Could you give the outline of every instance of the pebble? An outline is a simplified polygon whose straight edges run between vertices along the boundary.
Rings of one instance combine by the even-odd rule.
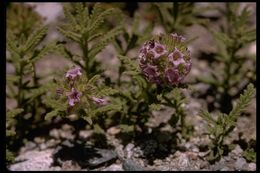
[[[87,130],[81,130],[79,133],[79,137],[82,139],[88,139],[93,133],[93,131]]]
[[[53,150],[35,151],[35,150],[33,151],[27,151],[27,152],[20,155],[16,158],[16,161],[23,161],[10,165],[9,169],[12,171],[44,171],[49,170],[50,167],[53,162],[52,154]]]
[[[124,171],[122,167],[122,164],[113,164],[103,169],[102,171]]]
[[[22,147],[20,152],[23,153],[27,151],[32,150],[37,147],[36,143],[31,141],[29,141],[24,145],[26,146]]]
[[[238,161],[235,162],[235,169],[238,170],[243,170],[241,169],[245,170],[245,167],[247,164],[246,160],[244,158],[240,158],[236,160]]]
[[[131,158],[133,156],[133,152],[134,144],[130,143],[126,145],[128,146],[125,147],[125,154],[126,158]]]
[[[35,137],[34,140],[35,143],[40,144],[45,142],[45,139],[42,137]]]
[[[44,150],[48,148],[49,147],[45,144],[47,143],[41,143],[39,146],[39,147],[40,150]]]
[[[227,171],[231,170],[227,167],[224,167],[219,170],[221,171]]]
[[[235,149],[231,152],[238,156],[241,156],[241,154],[243,151],[239,145],[236,145]]]
[[[115,135],[119,133],[120,133],[121,129],[118,127],[112,127],[108,129],[107,132],[109,135]]]
[[[49,134],[50,136],[55,138],[58,139],[60,138],[59,130],[57,129],[53,129],[51,130],[50,130]]]
[[[248,166],[248,170],[251,171],[256,171],[256,163],[249,163]]]

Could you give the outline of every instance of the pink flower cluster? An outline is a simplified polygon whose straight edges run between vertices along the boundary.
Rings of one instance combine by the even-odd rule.
[[[168,86],[177,85],[182,82],[186,75],[190,72],[192,64],[191,59],[190,51],[188,49],[184,44],[185,38],[176,34],[169,35],[161,35],[152,40],[145,42],[140,51],[139,56],[139,64],[142,71],[147,80],[151,82],[151,83],[155,83],[162,86],[166,85]]]
[[[68,99],[69,104],[72,108],[76,103],[78,103],[80,102],[80,98],[82,94],[76,90],[73,86],[72,84],[71,87],[71,92],[67,93],[66,95]],[[67,71],[65,76],[71,81],[74,81],[78,76],[82,75],[81,70],[79,67],[76,67]]]
[[[67,71],[65,76],[71,81],[73,81],[73,83],[69,86],[71,87],[71,91],[66,94],[70,106],[73,107],[75,104],[80,102],[80,98],[82,95],[83,94],[79,92],[73,87],[74,83],[74,82],[77,78],[77,77],[82,75],[81,70],[79,67],[76,67]],[[98,105],[103,105],[107,104],[107,100],[106,99],[98,98],[93,96],[91,98],[94,103]],[[58,93],[56,94],[60,94],[62,93],[59,88],[56,92]]]

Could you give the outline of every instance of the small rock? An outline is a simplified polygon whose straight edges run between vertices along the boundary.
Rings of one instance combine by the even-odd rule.
[[[47,141],[46,144],[48,148],[50,148],[55,147],[57,143],[55,139],[51,139]]]
[[[113,164],[109,166],[102,170],[103,171],[124,171],[122,167],[122,164]]]
[[[125,154],[126,158],[131,158],[133,154],[133,151],[132,151],[134,147],[134,144],[130,143],[126,145],[128,146],[125,147]]]
[[[51,130],[50,130],[49,134],[50,136],[55,138],[58,139],[60,138],[59,130],[57,129],[53,129]]]
[[[202,163],[201,161],[200,168],[200,169],[207,168],[209,165],[209,163],[205,161],[203,161]]]
[[[37,147],[36,143],[32,142],[33,141],[29,141],[24,145],[26,146],[22,147],[20,153],[23,153],[27,151],[32,150]]]
[[[10,168],[8,168],[12,171],[48,171],[50,167],[53,162],[52,154],[53,150],[46,150],[42,151],[29,151],[20,155],[16,158],[16,161],[23,161],[21,162],[10,165]]]
[[[73,171],[71,170],[76,171],[81,170],[81,168],[77,163],[72,161],[73,160],[66,160],[68,161],[64,161],[62,164],[62,166],[61,170],[64,171]]]
[[[35,137],[34,140],[35,143],[40,144],[45,142],[45,139],[42,137]]]
[[[179,158],[178,159],[178,165],[180,170],[187,170],[185,169],[189,168],[190,164],[190,161],[187,155],[185,154],[181,154]]]
[[[133,161],[134,160],[129,159],[125,159],[123,162],[123,169],[126,171],[146,171],[145,167],[142,166]]]
[[[243,169],[244,171],[246,164],[247,166],[247,163],[245,159],[244,158],[240,158],[236,160],[238,161],[235,162],[235,169],[238,170],[242,170]]]
[[[243,151],[239,145],[236,145],[235,149],[231,151],[233,152],[231,153],[233,153],[238,156],[241,156],[241,154]]]
[[[93,131],[87,130],[81,130],[79,133],[79,137],[82,139],[88,139],[93,133]]]
[[[251,171],[256,171],[256,164],[254,163],[249,163],[248,166],[248,170]]]
[[[227,167],[224,167],[219,170],[221,171],[227,171],[231,170]]]
[[[107,132],[109,135],[115,135],[119,133],[120,133],[121,129],[118,127],[112,127],[108,129]]]
[[[62,125],[61,129],[65,131],[71,131],[72,130],[73,132],[74,128],[73,127],[67,124],[63,124],[65,125]]]
[[[40,151],[41,150],[44,150],[48,148],[46,144],[47,143],[41,143],[39,146]]]

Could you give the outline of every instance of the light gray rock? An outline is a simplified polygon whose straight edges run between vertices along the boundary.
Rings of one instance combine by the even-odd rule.
[[[50,169],[52,162],[53,164],[52,154],[53,150],[51,149],[43,151],[28,151],[22,154],[15,159],[15,161],[22,161],[11,165],[9,169],[12,171],[46,171]]]
[[[248,170],[251,171],[256,171],[256,163],[249,163],[248,166]]]
[[[122,167],[122,164],[113,164],[103,169],[102,171],[124,171]]]
[[[235,169],[238,170],[246,170],[247,163],[245,159],[244,158],[240,158],[236,160],[238,161],[235,162]]]

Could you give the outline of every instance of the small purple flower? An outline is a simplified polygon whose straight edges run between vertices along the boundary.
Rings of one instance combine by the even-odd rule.
[[[81,70],[79,67],[74,67],[76,68],[71,69],[66,73],[66,77],[71,80],[73,80],[78,76],[82,75]]]
[[[179,73],[178,70],[171,68],[170,68],[166,70],[165,73],[165,78],[167,82],[168,83],[174,85],[178,84],[183,78]]]
[[[159,74],[156,66],[153,66],[149,64],[148,64],[144,67],[143,72],[146,77],[150,82],[159,83]]]
[[[76,102],[77,103],[80,102],[80,96],[83,95],[74,88],[72,88],[70,93],[68,93],[66,94],[68,98],[69,102],[70,107],[71,106],[74,106]]]
[[[170,62],[175,66],[177,66],[181,63],[185,63],[185,62],[183,58],[184,55],[175,47],[175,50],[171,53],[168,55],[169,62]]]
[[[106,105],[107,104],[107,100],[105,99],[98,98],[93,96],[92,99],[97,105]]]
[[[187,39],[186,38],[180,35],[181,36],[177,35],[179,34],[173,33],[170,35],[178,42],[183,42]]]
[[[157,42],[155,42],[155,46],[154,47],[151,51],[153,52],[154,58],[154,59],[158,59],[159,58],[163,55],[169,52],[166,50],[166,46]]]

